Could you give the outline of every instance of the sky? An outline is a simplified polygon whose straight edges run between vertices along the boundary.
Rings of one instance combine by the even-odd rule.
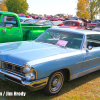
[[[27,2],[29,6],[28,12],[31,13],[36,14],[40,14],[45,15],[43,14],[50,15],[60,14],[64,13],[62,14],[67,14],[75,16],[76,15],[77,1],[79,0],[27,0]]]

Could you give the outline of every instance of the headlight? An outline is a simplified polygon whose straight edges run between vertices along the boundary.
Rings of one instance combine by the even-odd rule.
[[[23,70],[24,73],[29,73],[31,69],[31,67],[27,65],[26,64]]]
[[[25,77],[27,81],[30,81],[36,79],[36,74],[37,74],[36,70],[27,65],[26,64],[23,70],[24,74],[25,72]]]
[[[25,73],[26,80],[29,81],[34,80],[36,76],[35,73],[27,73],[26,75]]]

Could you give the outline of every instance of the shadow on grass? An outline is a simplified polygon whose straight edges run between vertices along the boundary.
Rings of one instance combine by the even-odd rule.
[[[75,88],[80,86],[86,83],[99,77],[100,77],[100,71],[97,71],[92,73],[79,78],[68,82],[64,82],[63,88],[62,89],[57,95],[51,96],[45,96],[40,90],[36,91],[32,92],[34,91],[31,91],[25,87],[21,86],[9,81],[6,81],[0,80],[0,92],[3,92],[1,93],[9,91],[10,92],[15,92],[13,91],[19,92],[23,92],[21,91],[26,92],[26,96],[25,97],[23,96],[18,96],[20,97],[16,96],[6,96],[6,95],[1,97],[0,95],[0,100],[50,100],[59,96],[72,90],[75,89]]]

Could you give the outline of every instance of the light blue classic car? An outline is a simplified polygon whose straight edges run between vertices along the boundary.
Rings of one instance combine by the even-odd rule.
[[[79,30],[63,28],[49,28],[34,41],[24,41],[18,42],[6,43],[0,44],[0,78],[4,80],[9,80],[19,84],[25,86],[31,90],[36,91],[34,90],[42,89],[45,94],[48,95],[53,95],[58,93],[61,89],[63,85],[65,79],[68,80],[72,80],[82,76],[100,69],[100,34],[99,32],[84,30]]]

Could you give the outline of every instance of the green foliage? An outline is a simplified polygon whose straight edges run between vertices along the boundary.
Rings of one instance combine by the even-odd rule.
[[[9,12],[14,12],[18,14],[21,13],[26,14],[28,9],[28,5],[29,6],[26,0],[6,0],[5,3],[6,1],[6,5],[7,7]]]
[[[78,0],[77,7],[77,16],[80,18],[85,17],[87,20],[89,18],[93,20],[95,18],[95,14],[96,16],[99,12],[100,14],[100,0]]]
[[[89,5],[88,10],[90,14],[90,18],[93,19],[95,16],[96,15],[100,12],[100,0],[91,0],[89,3]]]
[[[86,0],[78,0],[77,7],[77,13],[76,13],[79,18],[83,18],[86,17],[84,18],[89,19],[90,15],[88,12],[87,7],[89,4],[90,3]]]

